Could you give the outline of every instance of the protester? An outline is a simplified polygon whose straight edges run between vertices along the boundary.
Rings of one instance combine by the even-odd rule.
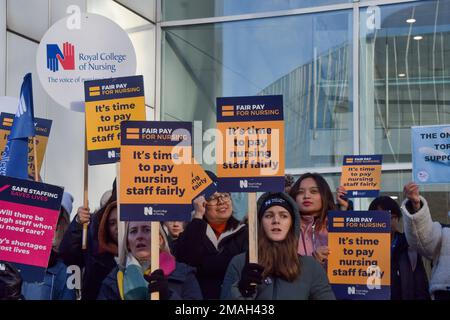
[[[15,267],[11,264],[7,262],[0,261],[0,300],[22,300],[23,298],[21,291],[22,283],[22,279],[19,273]]]
[[[314,256],[325,267],[329,253],[328,244],[327,217],[328,211],[337,209],[329,186],[325,179],[318,173],[305,173],[295,182],[290,191],[290,195],[297,203],[301,217],[301,230],[298,245],[298,253],[303,256]],[[338,194],[338,201],[341,206],[341,210],[346,210],[348,207],[348,201],[341,198],[342,194]]]
[[[246,224],[240,222],[232,216],[233,211],[233,207],[230,194],[217,192],[206,200],[202,195],[193,201],[194,207],[194,213],[192,221],[188,224],[185,230],[180,236],[176,244],[176,256],[178,261],[186,263],[197,268],[197,276],[204,299],[219,299],[220,295],[221,287],[228,264],[234,256],[247,250],[248,246],[248,229]],[[207,171],[211,179],[217,184],[217,177],[211,172]]]
[[[307,256],[300,256],[297,252],[300,229],[300,220],[298,208],[294,200],[285,193],[265,193],[258,201],[258,264],[247,262],[247,254],[243,253],[233,258],[227,270],[222,291],[221,297],[227,299],[288,300],[331,300],[335,299],[324,270],[314,258]]]
[[[183,232],[187,223],[184,221],[165,221],[163,224],[163,228],[167,236],[169,247],[172,253],[173,251],[174,253],[175,246],[180,234]]]
[[[148,300],[153,292],[159,292],[159,296],[160,300],[175,300],[202,299],[201,292],[197,281],[195,277],[195,269],[185,264],[176,262],[174,257],[170,253],[164,231],[160,227],[160,253],[159,258],[160,268],[151,273],[151,222],[127,222],[125,227],[126,233],[122,247],[123,252],[120,263],[106,278],[103,282],[98,298],[100,300]]]
[[[76,293],[74,289],[67,286],[67,281],[70,274],[67,273],[67,267],[62,261],[59,256],[59,247],[64,234],[68,228],[70,221],[70,214],[72,210],[73,198],[71,194],[67,192],[63,193],[61,208],[57,223],[48,265],[43,282],[23,282],[21,290],[25,300],[76,300]]]
[[[388,196],[380,196],[373,200],[369,206],[369,210],[376,210],[389,211],[391,218],[391,300],[429,300],[430,296],[428,292],[428,278],[423,263],[422,258],[415,249],[410,248],[404,234],[400,230],[401,210],[397,202]]]
[[[406,198],[402,204],[401,209],[404,219],[404,226],[406,238],[411,248],[417,250],[419,254],[433,261],[433,264],[429,286],[429,290],[433,299],[438,300],[450,300],[450,228],[444,227],[438,222],[433,222],[431,216],[428,204],[425,198],[420,195],[419,188],[413,181],[404,185],[404,194]]]
[[[110,197],[103,206],[96,212],[90,215],[89,208],[79,207],[76,215],[65,234],[60,246],[60,253],[65,264],[70,265],[76,265],[84,269],[83,273],[81,295],[81,300],[96,300],[102,282],[105,278],[117,264],[116,259],[118,255],[117,242],[118,227],[117,226],[117,207],[116,184],[114,180],[113,186],[113,190]],[[82,235],[84,223],[89,223],[87,238],[87,250],[82,250]]]

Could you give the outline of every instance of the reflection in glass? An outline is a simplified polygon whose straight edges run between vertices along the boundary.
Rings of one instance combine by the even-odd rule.
[[[336,4],[349,3],[353,0],[255,0],[251,1],[245,0],[163,0],[162,4],[163,20],[176,20],[202,18],[255,13],[268,12],[280,10],[287,10],[312,7]]]
[[[344,10],[335,12],[243,21],[164,29],[162,49],[162,100],[163,120],[203,121],[203,130],[215,127],[215,98],[222,96],[241,96],[282,94],[284,99],[286,162],[286,168],[329,166],[340,166],[344,154],[352,153],[352,136],[351,71],[352,47],[351,34],[352,26],[351,11]]]
[[[360,10],[361,52],[360,94],[361,108],[361,154],[384,154],[384,163],[411,162],[411,140],[410,126],[445,124],[449,122],[450,101],[448,97],[450,74],[450,0],[442,1],[426,1],[378,7],[379,13],[379,29],[368,23],[370,13],[365,9]]]

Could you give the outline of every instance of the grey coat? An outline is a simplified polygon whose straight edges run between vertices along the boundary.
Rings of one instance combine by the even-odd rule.
[[[241,273],[246,261],[246,253],[234,257],[229,264],[224,280],[221,297],[223,299],[239,299],[262,300],[335,300],[335,296],[331,288],[326,274],[323,268],[313,257],[305,256],[299,256],[301,267],[301,274],[295,281],[289,282],[279,278],[266,278],[261,285],[258,285],[256,294],[252,297],[248,298],[244,298],[241,294],[238,288],[238,283],[241,277]]]

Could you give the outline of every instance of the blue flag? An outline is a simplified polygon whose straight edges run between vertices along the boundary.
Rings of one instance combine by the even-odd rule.
[[[13,125],[0,163],[0,175],[4,175],[17,178],[24,179],[28,179],[28,138],[35,135],[33,98],[32,89],[32,83],[31,72],[25,75],[21,88],[18,108],[13,121]]]

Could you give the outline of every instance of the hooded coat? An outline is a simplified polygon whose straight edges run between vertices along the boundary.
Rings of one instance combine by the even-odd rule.
[[[226,273],[221,295],[221,299],[238,299],[261,300],[334,300],[335,296],[331,288],[326,274],[323,268],[314,258],[306,256],[298,256],[301,267],[301,271],[299,277],[291,283],[279,277],[267,277],[262,284],[257,286],[256,293],[251,297],[247,298],[243,297],[238,287],[242,271],[247,261],[246,254],[240,254],[232,259],[229,265]],[[260,221],[262,216],[262,204],[267,200],[275,196],[284,199],[292,208],[291,215],[293,218],[293,228],[288,232],[295,232],[297,238],[300,232],[300,216],[296,203],[289,195],[281,193],[266,193],[261,196],[258,201],[258,221]]]

